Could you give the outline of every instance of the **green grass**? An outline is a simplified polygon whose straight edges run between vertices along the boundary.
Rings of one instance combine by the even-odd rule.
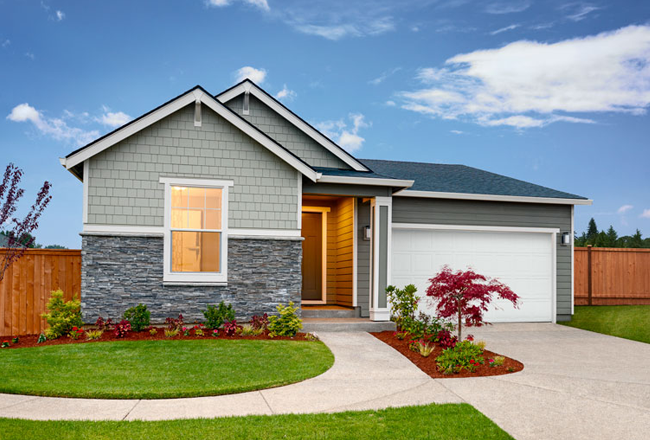
[[[620,337],[646,343],[650,343],[650,305],[637,305],[635,306],[575,306],[575,313],[570,322],[561,322],[560,324],[604,334]]]
[[[194,439],[264,439],[285,438],[318,439],[441,439],[449,440],[460,439],[513,439],[481,413],[468,404],[446,404],[387,409],[379,411],[347,412],[328,414],[254,416],[212,419],[198,419],[152,422],[31,421],[12,419],[0,419],[0,436],[3,440],[78,439]]]
[[[321,374],[332,366],[334,357],[327,347],[319,342],[251,340],[214,340],[128,341],[50,346],[0,351],[0,364],[2,368],[1,392],[33,395],[96,398],[173,398],[227,394],[261,389],[293,383]]]

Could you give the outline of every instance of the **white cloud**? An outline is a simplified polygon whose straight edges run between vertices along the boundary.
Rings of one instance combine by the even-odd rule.
[[[570,3],[565,5],[560,8],[570,13],[565,17],[572,21],[577,22],[582,20],[586,18],[589,14],[603,8],[587,3]]]
[[[335,41],[347,36],[359,36],[362,34],[352,25],[345,25],[331,26],[321,25],[305,24],[295,26],[295,29],[305,34],[319,36],[330,40]]]
[[[65,17],[66,16],[64,12],[59,10],[58,9],[55,13],[57,22],[58,21],[62,21]]]
[[[333,140],[340,146],[350,152],[360,150],[366,140],[358,134],[361,129],[370,127],[371,123],[365,121],[365,115],[357,113],[350,113],[349,118],[353,124],[350,128],[344,120],[332,121],[326,121],[315,124],[316,128]]]
[[[124,125],[132,119],[129,115],[121,111],[117,112],[110,112],[108,108],[104,106],[104,113],[98,118],[96,118],[96,121],[104,125],[114,128]]]
[[[241,0],[243,3],[254,6],[268,13],[270,10],[267,0]],[[206,5],[210,7],[224,7],[228,6],[232,4],[232,0],[206,0]]]
[[[48,118],[43,116],[42,113],[27,103],[23,103],[13,108],[7,119],[16,122],[31,122],[34,126],[41,134],[46,135],[58,140],[73,142],[77,145],[84,145],[97,138],[99,134],[98,130],[86,131],[82,129],[68,126],[64,120],[59,118]]]
[[[495,35],[515,29],[521,26],[518,24],[513,24],[496,30],[491,32],[490,31],[490,35]]]
[[[369,84],[374,85],[379,85],[391,76],[401,70],[401,66],[396,68],[382,72],[380,76],[369,81]]]
[[[519,128],[542,127],[554,122],[595,123],[593,119],[568,115],[572,113],[619,112],[644,115],[650,103],[650,26],[629,26],[613,32],[549,43],[522,40],[497,48],[457,55],[447,60],[445,67],[420,69],[416,77],[423,84],[419,90],[399,92],[395,95],[402,99],[401,108],[438,118],[455,119],[463,117],[486,126],[506,125]]]
[[[627,205],[622,205],[617,211],[618,214],[624,214],[633,209],[633,205],[625,204]]]
[[[1,44],[2,47],[5,48],[9,46],[11,44],[11,40],[7,39],[5,39]]]
[[[520,1],[507,1],[495,2],[488,4],[485,8],[485,12],[492,14],[506,14],[522,12],[530,7],[532,1],[526,0]]]
[[[464,134],[465,132],[458,130],[450,130],[451,133],[458,135]]]
[[[650,209],[644,209],[643,213],[639,216],[642,218],[650,218]]]
[[[297,96],[297,94],[295,91],[288,89],[286,84],[285,83],[282,90],[281,90],[275,95],[276,99],[281,100],[285,100],[290,101],[294,100]]]
[[[24,56],[32,60],[32,61],[35,60],[35,55],[33,53],[29,52],[25,52]]]
[[[257,69],[250,66],[246,66],[237,70],[234,74],[236,82],[240,82],[247,78],[259,85],[263,83],[266,77],[267,73],[265,69]]]
[[[389,100],[385,102],[385,105],[391,107],[397,106],[396,105],[395,101],[391,100]]]

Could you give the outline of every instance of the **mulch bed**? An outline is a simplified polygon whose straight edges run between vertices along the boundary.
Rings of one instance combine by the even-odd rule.
[[[424,357],[408,348],[409,339],[399,340],[391,330],[377,333],[370,333],[375,337],[397,350],[424,372],[433,378],[453,378],[480,377],[502,375],[513,373],[523,370],[524,366],[521,362],[515,360],[504,356],[505,360],[503,366],[493,367],[488,366],[488,360],[501,355],[484,349],[484,354],[485,364],[477,367],[475,372],[471,372],[464,370],[457,374],[445,375],[437,370],[436,358],[442,354],[442,348],[436,344],[436,347],[429,357]],[[508,371],[509,368],[513,370]]]
[[[11,346],[6,348],[23,348],[47,346],[52,345],[92,343],[99,342],[126,341],[144,341],[167,340],[199,340],[203,339],[214,340],[282,340],[305,341],[306,333],[298,333],[294,338],[278,336],[271,338],[266,331],[262,334],[258,336],[243,336],[239,335],[231,336],[225,336],[221,330],[219,336],[215,337],[211,335],[211,330],[204,329],[205,336],[195,336],[192,330],[190,336],[184,336],[182,332],[178,335],[172,338],[167,338],[164,333],[164,328],[157,328],[158,332],[156,335],[152,335],[146,330],[139,332],[130,332],[123,338],[119,338],[114,335],[113,331],[104,331],[100,339],[96,340],[87,340],[84,334],[81,335],[78,340],[74,340],[68,337],[62,337],[57,339],[49,340],[39,344],[37,342],[39,335],[27,335],[19,336],[19,341],[15,344],[11,342],[13,336],[0,336],[0,343],[7,340]]]

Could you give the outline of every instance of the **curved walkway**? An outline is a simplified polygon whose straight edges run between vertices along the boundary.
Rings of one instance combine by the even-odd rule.
[[[46,420],[162,420],[185,418],[208,418],[224,416],[257,415],[267,415],[285,413],[335,412],[349,410],[381,409],[391,406],[398,406],[461,402],[461,399],[438,382],[433,380],[395,350],[367,333],[319,333],[321,338],[335,355],[335,362],[332,368],[320,376],[287,386],[231,395],[192,398],[145,400],[118,400],[61,398],[0,394],[0,417]]]

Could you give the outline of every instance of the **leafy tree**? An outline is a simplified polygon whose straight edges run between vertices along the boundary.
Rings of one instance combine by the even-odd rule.
[[[579,238],[574,232],[574,246],[577,247],[585,247],[587,244],[587,239],[586,234],[584,231]]]
[[[458,341],[462,341],[461,334],[461,326],[464,320],[466,327],[474,326],[479,327],[485,324],[483,318],[484,313],[495,296],[500,299],[509,300],[517,309],[519,297],[506,285],[495,279],[488,278],[469,269],[465,271],[459,270],[455,272],[445,265],[439,273],[429,280],[430,284],[426,291],[427,296],[437,299],[436,308],[438,317],[444,319],[453,317],[457,319]]]
[[[586,235],[588,243],[593,245],[595,242],[599,232],[594,218],[591,218],[589,222],[587,231]]]
[[[69,249],[66,247],[61,245],[53,244],[54,245],[50,245],[44,246],[44,249]]]
[[[38,193],[35,202],[23,219],[16,218],[15,214],[20,200],[24,194],[24,190],[18,187],[24,172],[11,162],[6,168],[0,187],[0,228],[7,239],[5,245],[6,249],[0,257],[0,281],[2,280],[7,269],[10,265],[24,254],[26,248],[33,245],[35,241],[32,232],[37,229],[40,216],[51,200],[49,193],[52,185],[46,180]]]

